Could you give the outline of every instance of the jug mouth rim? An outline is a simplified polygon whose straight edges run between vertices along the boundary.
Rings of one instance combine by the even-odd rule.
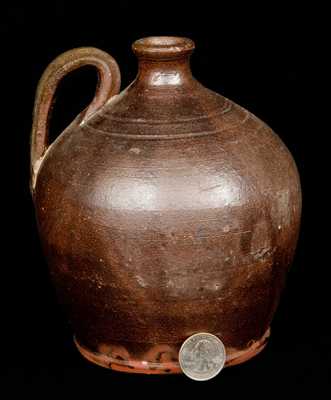
[[[194,41],[189,38],[184,37],[170,36],[149,36],[136,40],[132,45],[133,52],[137,55],[138,58],[165,59],[177,58],[185,56],[189,54],[194,50],[195,46]]]

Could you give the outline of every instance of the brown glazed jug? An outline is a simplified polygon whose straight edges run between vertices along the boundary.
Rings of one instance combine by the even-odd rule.
[[[62,54],[51,63],[41,78],[36,95],[31,145],[31,186],[40,236],[59,299],[63,303],[73,327],[75,344],[84,357],[101,366],[121,371],[159,374],[181,372],[178,355],[181,344],[194,333],[206,332],[217,336],[226,348],[226,366],[245,362],[263,349],[269,336],[271,323],[296,246],[301,212],[301,194],[298,173],[290,153],[277,135],[261,120],[228,99],[202,86],[191,74],[189,59],[195,45],[191,39],[177,37],[148,37],[135,42],[132,48],[139,61],[137,78],[120,93],[120,73],[116,61],[105,52],[94,48],[78,48]],[[85,65],[96,66],[99,82],[93,101],[62,133],[52,144],[48,140],[48,121],[57,84],[67,73]]]

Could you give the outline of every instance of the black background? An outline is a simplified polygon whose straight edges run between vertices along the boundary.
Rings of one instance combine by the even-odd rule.
[[[224,2],[192,2],[155,1],[149,2],[110,1],[104,2],[77,3],[66,1],[13,3],[2,9],[0,20],[2,43],[2,144],[3,216],[3,254],[1,268],[2,326],[1,330],[2,386],[8,388],[11,397],[18,390],[44,395],[92,392],[94,396],[114,396],[118,388],[123,396],[132,389],[138,396],[167,394],[175,396],[192,388],[206,396],[267,396],[279,391],[284,396],[292,389],[297,394],[310,392],[315,395],[328,386],[330,377],[330,330],[325,320],[330,317],[326,297],[328,285],[325,262],[312,250],[312,244],[321,232],[311,233],[310,191],[308,187],[309,164],[304,157],[309,134],[304,113],[308,112],[307,89],[311,83],[304,74],[310,37],[299,7],[266,2],[258,10],[235,3],[231,9]],[[206,86],[228,97],[254,113],[274,129],[292,152],[301,176],[303,193],[303,214],[301,234],[296,255],[281,302],[273,322],[271,340],[263,353],[246,364],[225,370],[213,381],[198,384],[182,376],[161,377],[121,374],[86,363],[73,346],[70,327],[56,299],[39,243],[29,189],[29,137],[34,96],[38,80],[48,63],[63,51],[80,46],[95,46],[107,51],[117,60],[122,72],[122,87],[127,86],[136,76],[136,60],[129,47],[134,40],[148,35],[167,35],[188,36],[196,42],[196,49],[192,59],[193,74]],[[59,88],[52,120],[51,137],[55,137],[92,100],[96,83],[96,72],[90,68],[85,68],[65,78]]]

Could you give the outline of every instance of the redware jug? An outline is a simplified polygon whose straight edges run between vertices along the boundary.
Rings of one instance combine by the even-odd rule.
[[[296,246],[301,212],[301,196],[298,172],[290,153],[277,135],[261,120],[228,99],[202,86],[191,74],[189,59],[195,45],[191,39],[177,37],[148,37],[135,42],[132,47],[139,64],[136,80],[120,93],[120,73],[116,61],[105,52],[94,48],[78,48],[62,54],[49,65],[39,83],[35,104],[31,146],[31,186],[40,236],[59,299],[64,305],[73,328],[75,344],[86,358],[97,364],[120,371],[150,373],[180,373],[178,353],[183,340],[196,333],[207,332],[218,337],[225,346],[227,367],[248,360],[263,349],[269,336],[270,326]],[[85,65],[95,66],[99,76],[99,84],[92,102],[52,144],[48,142],[48,119],[57,84],[66,73]]]

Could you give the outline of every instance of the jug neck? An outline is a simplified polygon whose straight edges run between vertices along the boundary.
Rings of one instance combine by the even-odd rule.
[[[138,59],[138,68],[137,83],[149,87],[157,88],[179,86],[185,85],[191,83],[193,79],[190,67],[190,56],[194,48],[194,42],[186,38],[162,36],[160,37],[150,37],[141,39],[134,42],[132,48]]]

